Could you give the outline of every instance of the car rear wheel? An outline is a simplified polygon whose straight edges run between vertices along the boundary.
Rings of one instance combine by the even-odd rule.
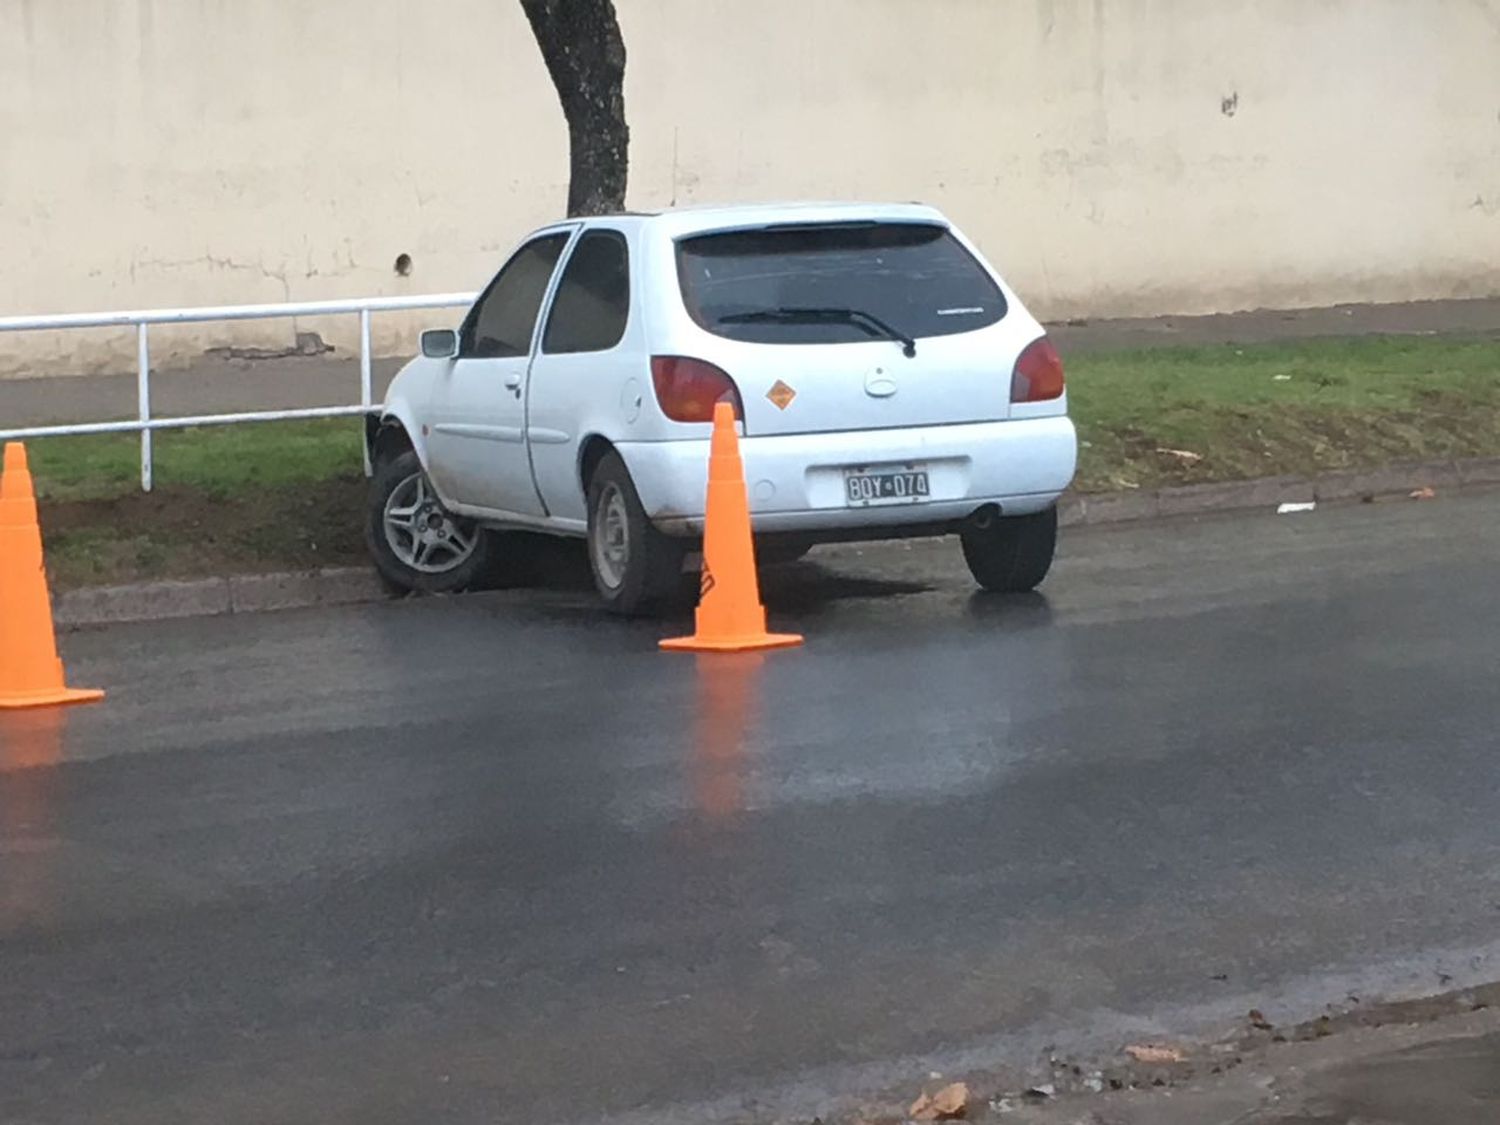
[[[635,615],[651,610],[672,597],[680,587],[685,552],[684,545],[658,531],[648,519],[625,464],[618,454],[611,451],[601,459],[588,484],[588,552],[596,589],[609,611],[624,615]]]
[[[471,521],[454,516],[444,508],[428,480],[415,451],[407,451],[378,465],[372,478],[366,521],[366,540],[378,575],[392,594],[458,592],[477,584],[494,563],[494,537]]]
[[[1057,532],[1057,510],[1053,507],[1030,515],[1006,517],[994,516],[966,527],[961,535],[964,557],[973,577],[987,591],[1014,593],[1031,591],[1045,579],[1054,558]]]

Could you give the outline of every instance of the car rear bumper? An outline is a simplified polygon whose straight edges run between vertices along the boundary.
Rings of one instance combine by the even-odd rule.
[[[1077,439],[1073,423],[1066,417],[1045,418],[918,428],[745,438],[741,440],[753,526],[757,532],[826,532],[844,539],[864,528],[877,529],[929,524],[938,527],[962,521],[981,508],[996,504],[1004,514],[1026,514],[1050,507],[1071,482],[1076,466]],[[629,468],[647,514],[661,530],[680,537],[701,534],[705,504],[708,440],[620,444],[619,450]],[[844,473],[849,467],[922,466],[930,474],[931,498],[920,502],[851,507],[846,500]]]

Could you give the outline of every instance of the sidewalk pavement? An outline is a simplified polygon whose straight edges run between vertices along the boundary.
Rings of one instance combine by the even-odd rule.
[[[1500,339],[1500,298],[1387,305],[1353,305],[1316,309],[1279,311],[1266,310],[1209,316],[1067,322],[1047,327],[1064,356],[1090,351],[1378,335],[1470,335]],[[357,356],[326,355],[261,359],[205,357],[188,368],[153,372],[153,412],[158,416],[349,405],[360,400]],[[116,374],[0,380],[0,428],[131,418],[137,409],[134,372]],[[377,402],[404,359],[378,359],[374,365],[374,393]]]

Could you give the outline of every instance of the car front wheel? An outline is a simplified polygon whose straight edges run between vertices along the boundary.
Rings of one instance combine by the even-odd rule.
[[[1032,590],[1044,580],[1053,562],[1057,533],[1057,509],[1052,507],[1041,512],[1020,516],[1004,517],[994,516],[965,528],[961,536],[964,557],[973,577],[986,591],[1020,593]]]
[[[432,487],[415,452],[409,451],[380,464],[372,477],[366,524],[366,540],[376,569],[384,585],[394,594],[458,592],[477,584],[492,562],[493,536],[472,522],[452,515],[443,506]]]
[[[658,531],[649,521],[626,466],[617,453],[606,453],[593,473],[588,486],[588,552],[595,585],[608,610],[624,615],[634,615],[651,610],[672,597],[680,586],[685,552],[683,545]]]

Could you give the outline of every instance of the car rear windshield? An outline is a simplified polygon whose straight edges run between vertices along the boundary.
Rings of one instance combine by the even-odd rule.
[[[945,227],[927,223],[869,223],[829,225],[795,225],[695,236],[678,241],[677,258],[680,285],[687,309],[700,326],[722,337],[750,342],[776,344],[809,344],[866,341],[895,333],[915,339],[972,331],[998,322],[1008,311],[1003,293],[979,262]]]

